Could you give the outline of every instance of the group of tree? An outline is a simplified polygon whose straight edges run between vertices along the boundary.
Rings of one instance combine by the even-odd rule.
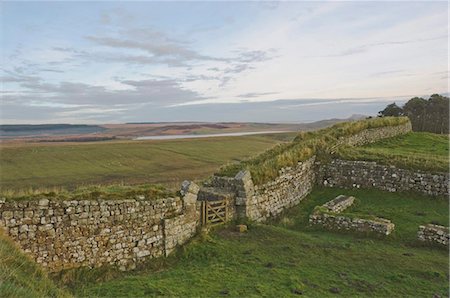
[[[379,117],[388,116],[408,116],[412,124],[413,131],[424,131],[436,133],[447,134],[449,133],[449,106],[450,102],[448,97],[437,94],[432,94],[428,100],[420,97],[414,97],[407,102],[401,107],[394,103],[390,104],[383,110],[379,112]]]

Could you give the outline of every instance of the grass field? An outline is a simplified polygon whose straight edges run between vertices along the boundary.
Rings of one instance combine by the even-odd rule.
[[[449,167],[449,139],[448,135],[441,135],[424,132],[412,132],[405,135],[394,138],[383,140],[379,142],[361,147],[344,147],[339,150],[339,156],[345,159],[375,161],[383,164],[396,165],[400,167],[436,171],[447,172]]]
[[[0,160],[1,168],[0,185],[2,189],[20,189],[34,187],[45,187],[58,186],[71,187],[90,184],[129,183],[161,183],[169,187],[178,188],[180,182],[186,179],[203,179],[210,175],[221,165],[227,162],[238,161],[263,151],[282,141],[290,141],[296,133],[284,133],[267,135],[177,140],[153,141],[120,141],[96,143],[24,144],[15,144],[1,145]]]
[[[78,281],[72,281],[71,288],[77,296],[105,297],[120,296],[141,296],[214,297],[219,296],[242,297],[279,297],[294,296],[301,293],[307,297],[335,296],[337,291],[341,296],[412,297],[432,297],[435,293],[445,297],[448,292],[448,255],[445,249],[420,245],[415,240],[418,225],[430,222],[448,223],[448,201],[444,199],[434,199],[412,194],[395,194],[372,190],[317,189],[299,205],[288,212],[279,220],[269,225],[250,225],[249,233],[239,234],[229,229],[220,229],[203,238],[199,237],[179,250],[176,256],[154,261],[143,271],[132,273],[99,273],[96,278],[93,272],[89,275],[79,274]],[[362,235],[321,231],[307,227],[307,219],[314,206],[321,204],[342,193],[357,196],[359,203],[353,210],[390,218],[396,225],[395,233],[387,238],[372,238]],[[112,280],[103,281],[107,275],[116,277]]]

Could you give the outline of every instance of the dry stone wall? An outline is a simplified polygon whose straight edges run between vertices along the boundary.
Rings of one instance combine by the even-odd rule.
[[[384,235],[389,235],[394,229],[395,225],[389,220],[380,218],[372,219],[355,218],[337,214],[316,212],[310,216],[309,221],[311,225],[318,225],[324,228],[332,230],[341,230],[358,232],[363,233],[369,232],[372,233],[376,233]]]
[[[286,209],[296,205],[311,191],[315,183],[315,172],[314,165],[315,157],[303,162],[299,162],[295,167],[290,167],[282,169],[279,176],[275,180],[260,186],[254,186],[250,172],[246,171],[239,172],[234,178],[224,177],[214,177],[208,186],[216,190],[216,192],[226,192],[231,193],[235,201],[236,217],[242,219],[247,219],[258,222],[266,221],[268,218],[277,216]]]
[[[359,132],[350,136],[343,137],[339,139],[336,145],[337,146],[347,145],[352,146],[362,146],[367,144],[376,142],[382,139],[389,138],[399,135],[405,134],[412,131],[411,123],[407,121],[407,123],[395,126],[390,126],[366,129]]]
[[[423,226],[419,226],[419,230],[417,236],[420,241],[437,244],[440,245],[449,246],[449,242],[450,236],[448,227],[441,226],[439,225],[428,224]]]
[[[66,201],[55,199],[42,199],[38,201],[0,201],[0,224],[8,235],[20,246],[22,250],[31,255],[37,262],[51,271],[55,271],[82,266],[96,267],[106,264],[118,265],[121,270],[131,269],[147,258],[152,258],[167,255],[178,245],[182,244],[194,234],[199,220],[195,189],[181,198],[177,197],[154,200],[148,200],[142,197],[122,200],[76,200]]]
[[[392,166],[381,165],[374,162],[358,161],[352,161],[336,159],[327,164],[323,164],[319,166],[318,183],[330,187],[359,188],[376,188],[381,190],[393,192],[412,191],[426,194],[432,196],[448,196],[449,177],[449,173],[431,173],[419,171],[413,171],[399,168]]]
[[[354,202],[355,198],[351,196],[341,195],[321,206],[317,206],[309,218],[309,223],[312,225],[320,226],[326,229],[333,230],[342,230],[358,232],[366,232],[377,233],[385,235],[389,235],[394,229],[395,225],[386,219],[376,217],[371,219],[359,218],[348,215],[340,215],[340,213],[351,206]]]
[[[246,208],[246,213],[248,218],[255,221],[260,222],[266,221],[268,218],[277,216],[285,210],[296,205],[310,193],[315,183],[315,164],[314,166],[315,157],[303,162],[299,162],[296,166],[282,169],[279,176],[274,180],[259,186],[255,186],[253,192],[249,193],[245,202]]]

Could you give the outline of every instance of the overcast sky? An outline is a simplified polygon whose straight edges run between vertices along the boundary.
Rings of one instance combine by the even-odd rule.
[[[375,114],[387,104],[394,101],[401,103],[407,98],[448,92],[448,2],[442,2],[191,2],[1,2],[1,49],[2,53],[1,80],[1,123],[113,123],[143,121],[219,121],[298,122],[349,116],[353,114]]]

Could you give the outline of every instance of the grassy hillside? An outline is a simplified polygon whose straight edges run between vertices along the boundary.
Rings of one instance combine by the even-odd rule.
[[[114,296],[143,297],[147,296],[208,297],[224,296],[239,297],[283,297],[300,294],[306,297],[319,297],[336,296],[335,291],[343,296],[408,297],[431,297],[435,294],[446,296],[448,292],[448,255],[445,249],[422,246],[414,241],[418,225],[432,221],[448,223],[448,202],[442,198],[433,200],[414,194],[395,194],[372,190],[345,191],[337,189],[317,189],[299,205],[288,212],[285,217],[271,225],[250,225],[249,233],[239,234],[230,229],[218,230],[204,240],[196,239],[181,249],[178,254],[163,261],[157,261],[145,271],[133,273],[122,273],[113,280],[102,282],[90,282],[81,278],[82,282],[71,284],[77,296],[92,296],[109,297]],[[356,211],[371,213],[392,219],[397,226],[393,235],[388,238],[370,238],[360,235],[315,230],[306,226],[307,217],[314,206],[329,200],[342,193],[355,195],[359,200]]]
[[[130,141],[78,144],[35,144],[1,145],[0,160],[1,168],[0,185],[2,189],[20,189],[32,187],[75,186],[83,184],[112,183],[122,182],[129,183],[162,183],[166,185],[178,187],[180,182],[185,179],[199,179],[207,177],[215,171],[218,167],[226,162],[240,160],[267,149],[282,141],[291,140],[296,133],[266,135],[180,140],[150,141]]]
[[[449,139],[448,135],[441,135],[423,132],[412,132],[405,135],[394,138],[383,140],[379,142],[361,147],[343,147],[339,149],[339,156],[343,159],[376,161],[382,164],[392,165],[396,165],[400,167],[407,168],[436,171],[444,172],[448,171],[449,165]]]
[[[58,288],[39,267],[39,266],[18,250],[18,248],[8,239],[0,233],[0,297],[70,297],[70,294]]]

